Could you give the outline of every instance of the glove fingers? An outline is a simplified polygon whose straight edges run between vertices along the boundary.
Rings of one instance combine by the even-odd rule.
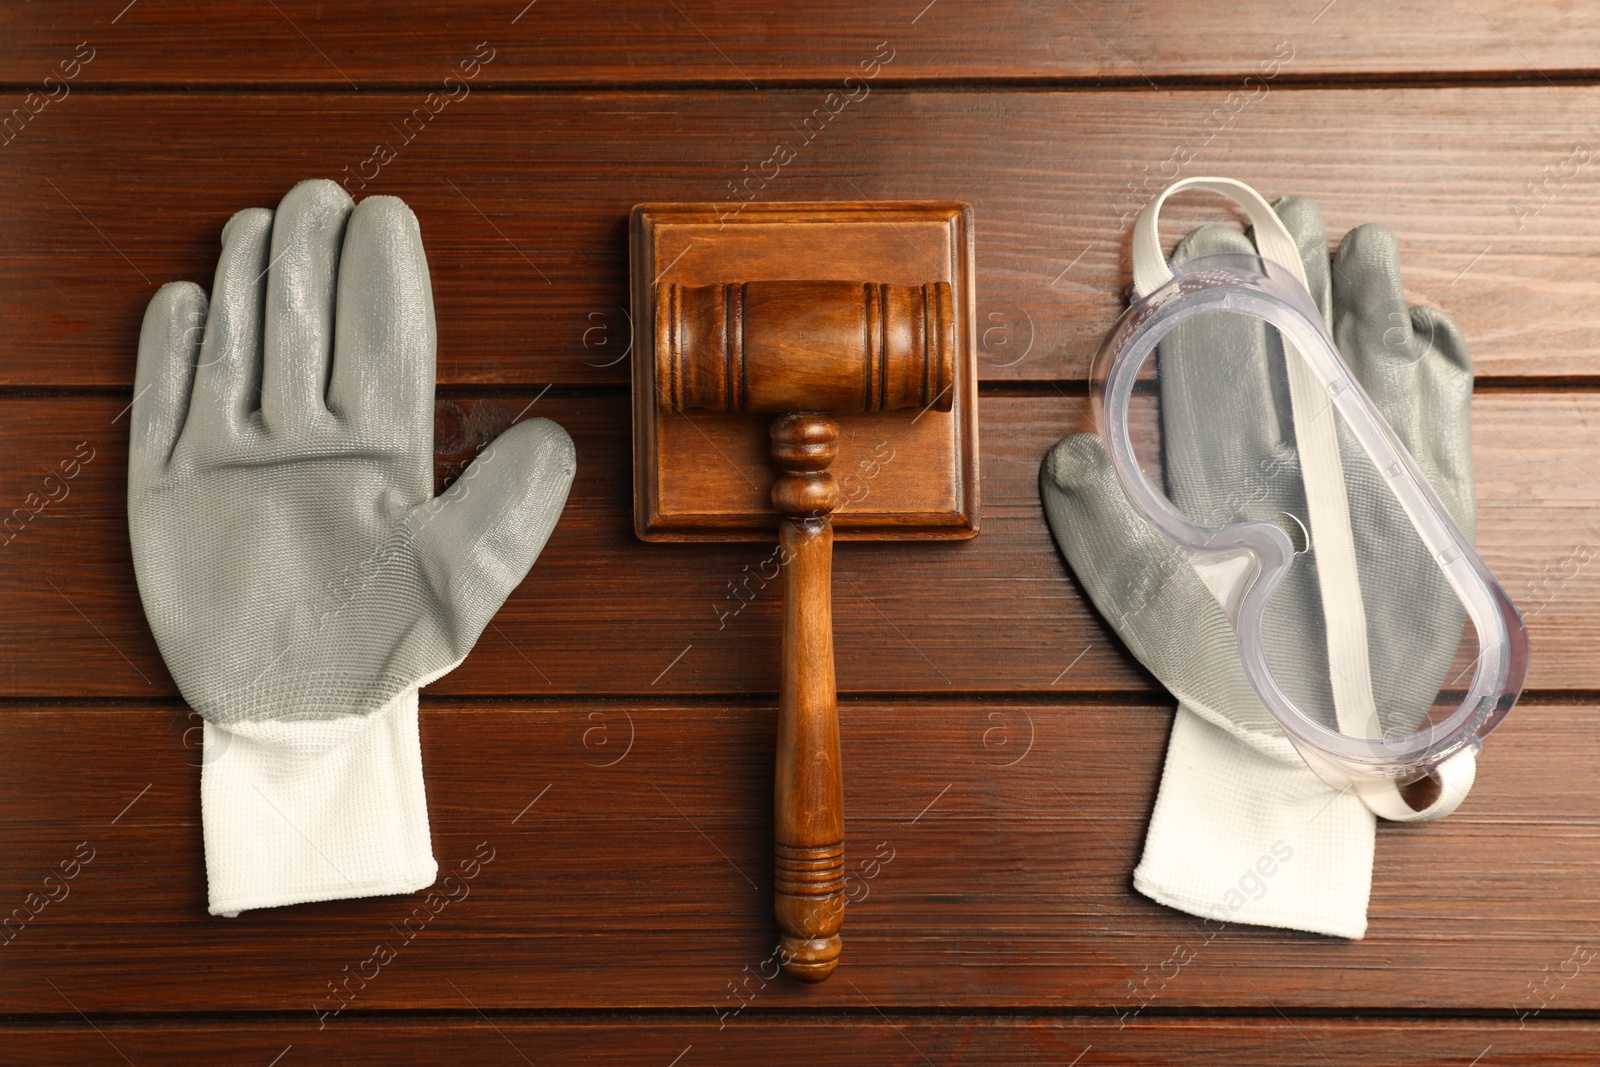
[[[1425,346],[1418,344],[1401,283],[1398,247],[1392,232],[1380,224],[1366,224],[1347,232],[1333,261],[1334,316],[1333,336],[1343,358],[1381,412],[1410,445],[1418,427],[1420,395],[1417,363],[1427,354]]]
[[[214,444],[243,432],[252,411],[259,406],[260,356],[263,305],[274,213],[265,208],[251,208],[236,213],[222,230],[222,245],[196,370],[185,439]]]
[[[1453,320],[1441,310],[1419,305],[1409,311],[1413,332],[1419,343],[1426,343],[1428,352],[1417,364],[1423,407],[1416,433],[1401,439],[1420,463],[1462,529],[1472,537],[1475,524],[1475,489],[1470,436],[1472,395],[1474,384],[1472,361],[1465,341]]]
[[[1289,410],[1287,384],[1262,321],[1245,315],[1204,315],[1176,326],[1159,344],[1159,361],[1163,454],[1169,486],[1179,506],[1204,501],[1209,481],[1252,470],[1262,457],[1277,455],[1282,450]],[[1255,255],[1255,248],[1243,233],[1225,226],[1211,225],[1193,231],[1180,242],[1172,258],[1177,264],[1207,253],[1228,252]]]
[[[396,451],[414,452],[431,479],[431,437],[411,432],[414,427],[431,427],[435,376],[435,328],[429,272],[416,217],[401,200],[386,196],[370,196],[350,213],[339,265],[338,294],[333,361],[328,391],[328,409],[361,429],[368,440]]]
[[[1327,319],[1331,305],[1330,266],[1325,226],[1318,204],[1308,197],[1286,196],[1274,203],[1273,207],[1298,247],[1309,288],[1318,309]]]
[[[183,425],[206,316],[207,302],[205,292],[189,281],[165,284],[149,302],[141,330],[131,410],[130,466],[147,473],[160,469],[170,457]]]
[[[433,668],[442,670],[466,654],[502,603],[524,577],[541,551],[563,509],[575,470],[575,452],[570,438],[561,427],[547,420],[535,419],[512,426],[491,443],[445,494],[412,510],[411,519],[419,565],[440,616],[435,620],[455,658]]]
[[[352,209],[352,199],[339,185],[324,179],[300,182],[281,200],[272,229],[271,266],[268,273],[262,373],[262,415],[269,427],[290,432],[315,420],[323,411],[334,336],[335,288],[346,221]]]
[[[1444,312],[1425,307],[1407,307],[1400,279],[1398,249],[1393,235],[1381,225],[1365,225],[1347,234],[1335,259],[1335,302],[1334,335],[1340,351],[1409,452],[1416,458],[1462,528],[1470,534],[1474,525],[1474,494],[1470,438],[1470,410],[1473,381],[1471,356],[1457,326]]]

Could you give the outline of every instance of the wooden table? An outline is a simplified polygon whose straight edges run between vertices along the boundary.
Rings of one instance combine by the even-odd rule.
[[[1595,1063],[1600,1057],[1600,792],[1593,788],[1600,640],[1600,158],[1600,6],[1404,0],[1161,4],[1112,0],[771,4],[534,2],[477,7],[277,1],[222,10],[167,0],[70,0],[0,8],[0,373],[0,505],[16,518],[0,550],[0,909],[31,912],[0,946],[0,1063],[295,1063],[1416,1064]],[[1086,425],[1084,371],[1129,282],[1126,229],[1149,193],[1172,177],[1209,171],[1320,201],[1332,236],[1372,219],[1397,231],[1410,296],[1455,315],[1476,356],[1475,445],[1482,552],[1529,615],[1535,653],[1529,696],[1492,742],[1470,801],[1441,825],[1380,828],[1369,936],[1359,944],[1251,927],[1213,933],[1131,890],[1172,706],[1098,619],[1048,538],[1035,490],[1039,457],[1057,437]],[[490,854],[464,892],[408,940],[396,932],[417,901],[382,897],[207,918],[198,816],[198,730],[154,648],[133,583],[124,511],[127,409],[141,311],[160,282],[211,279],[222,222],[318,174],[407,200],[420,218],[433,272],[440,335],[437,437],[441,480],[532,404],[577,439],[580,476],[549,548],[462,667],[424,692],[422,733],[435,851],[443,867]],[[631,531],[625,222],[633,203],[741,199],[967,199],[977,218],[984,529],[969,544],[841,546],[835,605],[853,884],[844,966],[819,988],[772,980],[769,851],[778,589],[745,580],[771,551],[763,545],[644,546]],[[66,862],[77,874],[33,913],[45,877]],[[1174,206],[1173,235],[1216,208],[1197,200]],[[353,971],[365,978],[344,1010],[328,990]],[[76,456],[66,494],[46,475]]]

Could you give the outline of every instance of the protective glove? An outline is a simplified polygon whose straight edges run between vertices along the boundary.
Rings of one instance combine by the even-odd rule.
[[[225,225],[212,302],[191,282],[166,284],[150,302],[141,335],[132,412],[128,506],[132,553],[141,599],[162,655],[187,702],[205,718],[201,793],[211,914],[308,901],[409,892],[428,886],[436,876],[427,820],[417,720],[418,688],[456,667],[537,557],[561,513],[575,469],[574,447],[561,427],[541,419],[508,428],[441,497],[432,496],[435,327],[429,274],[416,218],[398,198],[371,196],[358,206],[332,181],[307,181],[290,190],[277,209],[247,208]]]
[[[1374,842],[1375,815],[1357,794],[1334,790],[1312,772],[1259,700],[1240,667],[1235,634],[1218,601],[1228,595],[1231,576],[1192,562],[1133,511],[1118,483],[1097,435],[1069,435],[1051,450],[1041,470],[1042,501],[1057,544],[1101,613],[1135,655],[1179,700],[1163,775],[1134,884],[1145,896],[1198,916],[1359,938],[1365,934]],[[1310,289],[1347,363],[1469,537],[1474,518],[1469,419],[1473,375],[1466,347],[1454,324],[1436,309],[1405,306],[1394,237],[1380,225],[1365,225],[1346,234],[1330,269],[1321,213],[1311,200],[1287,197],[1274,207],[1299,249]],[[1203,523],[1209,503],[1221,514],[1248,499],[1261,520],[1305,513],[1305,499],[1279,498],[1298,481],[1276,439],[1291,422],[1281,359],[1270,365],[1266,334],[1256,321],[1236,316],[1197,320],[1177,328],[1161,343],[1159,386],[1167,493],[1183,513]],[[1386,544],[1384,557],[1360,559],[1360,587],[1368,621],[1372,689],[1414,704],[1419,722],[1461,641],[1463,613],[1390,493],[1360,479],[1371,464],[1347,462],[1351,516],[1363,545]],[[1301,567],[1272,599],[1263,630],[1271,637],[1315,633],[1321,620],[1313,570]],[[1300,662],[1273,666],[1301,706],[1331,707],[1328,659],[1309,641]],[[1256,252],[1252,235],[1210,225],[1185,237],[1172,258],[1176,263],[1210,252]],[[1242,391],[1205,372],[1221,354],[1260,367],[1257,389]],[[1409,620],[1432,615],[1438,625],[1416,629]]]

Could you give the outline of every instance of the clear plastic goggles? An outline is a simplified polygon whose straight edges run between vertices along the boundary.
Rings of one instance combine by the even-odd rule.
[[[1134,508],[1181,551],[1217,597],[1237,633],[1239,662],[1256,694],[1310,766],[1332,786],[1397,797],[1396,786],[1422,778],[1466,750],[1466,784],[1481,739],[1497,726],[1519,697],[1527,670],[1528,640],[1519,614],[1404,445],[1341,357],[1298,271],[1260,256],[1221,252],[1166,266],[1172,277],[1133,302],[1097,355],[1090,377],[1094,415],[1121,486]]]

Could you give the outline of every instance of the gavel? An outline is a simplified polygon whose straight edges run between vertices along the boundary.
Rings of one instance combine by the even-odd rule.
[[[777,470],[770,493],[778,521],[779,559],[784,576],[781,669],[774,804],[775,911],[780,930],[779,957],[787,973],[802,981],[821,982],[838,966],[845,903],[844,805],[831,614],[832,514],[839,505],[839,486],[829,469],[838,451],[838,415],[905,409],[950,411],[955,387],[955,325],[951,287],[944,280],[910,287],[864,281],[740,281],[696,286],[668,283],[657,287],[655,328],[657,403],[665,410],[771,415],[770,453]]]

